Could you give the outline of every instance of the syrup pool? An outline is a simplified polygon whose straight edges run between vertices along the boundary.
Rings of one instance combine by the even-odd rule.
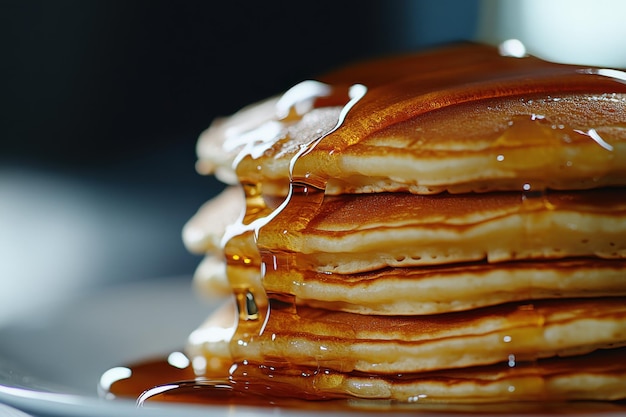
[[[99,384],[100,395],[107,400],[124,399],[136,400],[137,407],[142,408],[158,407],[159,403],[187,404],[228,407],[231,412],[236,412],[238,406],[250,412],[250,408],[277,409],[312,412],[341,412],[354,413],[389,412],[396,414],[410,413],[412,415],[439,413],[466,415],[500,415],[504,414],[545,415],[602,415],[613,416],[617,413],[626,413],[626,401],[606,402],[581,401],[577,402],[542,401],[530,402],[474,404],[399,402],[350,398],[310,401],[295,397],[285,390],[277,395],[248,390],[236,384],[228,377],[215,375],[211,377],[197,377],[188,360],[181,352],[174,352],[167,357],[152,359],[126,366],[113,368],[103,374]]]

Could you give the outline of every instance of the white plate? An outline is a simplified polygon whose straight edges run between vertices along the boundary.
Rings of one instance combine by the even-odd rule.
[[[165,355],[181,348],[190,332],[203,321],[216,305],[201,301],[193,294],[190,277],[178,277],[173,279],[146,281],[109,287],[76,296],[62,306],[42,311],[0,328],[0,404],[0,415],[9,415],[10,406],[34,415],[59,416],[120,417],[142,415],[190,417],[212,415],[233,415],[233,407],[202,407],[163,404],[154,409],[138,409],[133,401],[106,401],[98,397],[97,386],[101,374],[111,367],[128,364],[143,358]],[[275,410],[240,407],[236,411],[236,415],[276,415]]]
[[[181,348],[189,333],[204,320],[217,303],[201,302],[192,291],[190,277],[179,277],[174,279],[146,281],[106,288],[73,297],[60,308],[38,312],[34,316],[0,327],[0,404],[0,415],[26,417],[24,413],[17,411],[13,407],[35,416],[64,417],[81,416],[90,417],[175,416],[180,417],[211,416],[303,416],[318,415],[319,411],[311,412],[238,406],[218,407],[160,404],[155,408],[137,408],[133,401],[106,401],[97,396],[97,384],[102,373],[112,367],[126,364],[157,355],[164,356]],[[626,417],[623,412],[608,412],[602,416]],[[439,412],[432,414],[440,417],[453,414]],[[344,411],[324,415],[346,415]],[[423,417],[430,413],[419,413]],[[582,411],[577,417],[585,415]]]

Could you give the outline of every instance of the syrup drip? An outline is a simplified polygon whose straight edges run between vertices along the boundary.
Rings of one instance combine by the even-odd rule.
[[[138,398],[138,405],[145,406],[153,402],[170,401],[222,405],[276,406],[315,409],[330,406],[336,409],[404,410],[428,399],[426,394],[416,393],[403,403],[383,401],[359,400],[346,393],[332,394],[320,387],[331,386],[340,376],[337,371],[351,371],[355,367],[350,358],[320,360],[308,367],[289,363],[288,358],[270,357],[262,364],[249,362],[257,339],[281,337],[271,330],[279,310],[294,322],[301,319],[295,297],[287,294],[265,293],[262,284],[263,276],[283,273],[293,268],[315,268],[302,262],[297,246],[293,252],[275,252],[264,247],[264,227],[279,215],[292,220],[280,235],[286,241],[306,228],[324,202],[329,179],[339,170],[336,155],[356,143],[360,133],[372,134],[371,128],[359,125],[358,116],[366,114],[381,120],[379,129],[402,121],[419,114],[472,101],[477,97],[488,98],[511,95],[509,90],[496,86],[485,92],[473,82],[484,78],[481,59],[470,65],[467,86],[430,94],[433,100],[422,102],[424,108],[415,108],[409,98],[423,93],[421,85],[416,91],[399,82],[388,89],[371,90],[408,71],[397,65],[382,79],[366,72],[362,79],[369,81],[346,88],[342,77],[329,84],[308,81],[293,88],[278,101],[276,118],[224,144],[227,149],[242,149],[233,163],[245,192],[246,208],[239,222],[228,229],[223,241],[228,275],[235,297],[239,320],[231,343],[232,367],[205,374],[194,370],[192,365],[181,368],[158,361],[131,366],[131,375],[101,388],[112,396],[128,396]],[[292,139],[285,136],[285,128],[301,120],[310,111],[330,106],[342,106],[335,127],[302,143],[289,164],[289,193],[283,201],[270,200],[262,185],[238,169],[244,165],[250,166],[279,141]],[[543,143],[552,138],[555,130],[564,131],[563,142],[549,142],[558,147],[569,147],[569,141],[592,140],[604,152],[613,152],[613,146],[594,130],[582,131],[563,125],[555,125],[540,114],[512,118],[508,127],[494,142],[494,149],[503,149],[495,155],[497,163],[521,168],[529,161],[517,148],[529,146],[528,139]],[[528,324],[522,331],[514,330],[502,335],[498,343],[510,348],[510,352],[500,366],[533,374],[532,384],[543,384],[545,380],[535,359],[517,354],[523,346],[534,345],[542,338],[546,317],[530,302],[514,307],[518,320]],[[521,211],[553,210],[547,185],[534,177],[527,181],[521,177],[519,187]],[[566,84],[551,79],[529,84],[527,93],[541,92],[548,85],[555,89],[585,89],[585,82]],[[441,409],[431,403],[420,410],[487,412],[490,406],[496,413],[503,410],[497,406],[446,405]],[[439,78],[452,79],[458,76],[458,69],[454,67],[443,75],[419,75],[409,81],[415,84],[415,78],[437,83]],[[522,410],[543,412],[553,409],[548,401],[540,404],[520,406]],[[511,378],[508,398],[515,398],[514,393],[530,383]],[[566,159],[545,162],[566,171],[578,162]],[[522,239],[532,241],[540,238],[533,233],[533,223],[524,224]],[[593,411],[622,409],[621,404],[593,404]],[[538,66],[537,61],[529,60],[523,69],[510,70],[511,75]],[[390,380],[411,379],[419,375],[387,375]],[[333,347],[320,340],[320,351],[330,351]],[[564,71],[564,77],[579,80],[579,75]],[[346,336],[356,331],[344,323]],[[326,170],[322,172],[315,167],[321,161]],[[263,166],[258,163],[256,173],[262,175]],[[389,99],[397,100],[399,104],[389,107]],[[295,396],[319,401],[301,401]],[[509,404],[503,409],[510,412],[513,407]],[[619,358],[624,349],[613,355]],[[438,65],[434,59],[429,65]]]
[[[257,320],[260,316],[259,310],[267,307],[267,299],[260,283],[261,279],[260,272],[264,267],[256,246],[256,236],[260,228],[270,220],[274,214],[280,210],[281,203],[273,200],[269,205],[264,195],[261,183],[246,183],[240,173],[246,203],[245,210],[239,222],[229,226],[222,240],[223,251],[226,259],[226,271],[231,286],[235,293],[240,316],[244,321]],[[295,86],[281,97],[276,106],[277,121],[271,121],[241,135],[233,136],[226,141],[225,148],[232,149],[244,146],[234,163],[235,167],[241,166],[243,160],[253,161],[268,150],[282,131],[281,126],[286,126],[299,120],[308,112],[313,109],[345,102],[346,92],[341,88],[332,88],[328,85],[312,81],[306,81]],[[319,134],[309,142],[301,144],[301,153],[319,141]],[[289,200],[288,196],[281,204],[286,204]],[[272,132],[268,131],[268,123]],[[321,136],[325,132],[319,132]],[[258,169],[262,169],[259,164]]]

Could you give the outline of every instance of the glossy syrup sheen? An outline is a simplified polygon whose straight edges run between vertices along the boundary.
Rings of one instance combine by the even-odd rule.
[[[359,169],[365,169],[369,176],[388,176],[401,178],[399,187],[418,173],[422,182],[426,179],[432,162],[441,159],[448,162],[451,155],[466,158],[483,153],[490,154],[496,169],[505,169],[504,178],[516,175],[518,167],[537,189],[541,173],[547,169],[558,177],[573,174],[583,179],[589,176],[600,177],[622,153],[604,152],[603,146],[596,146],[593,137],[606,135],[613,140],[626,125],[624,73],[609,73],[586,68],[551,64],[532,58],[517,59],[500,57],[491,50],[478,47],[437,55],[437,64],[418,56],[399,60],[408,66],[402,71],[390,70],[390,76],[373,76],[365,65],[364,75],[353,74],[351,82],[361,82],[368,92],[355,103],[340,124],[293,163],[293,153],[285,151],[284,161],[276,157],[292,137],[281,139],[271,146],[266,158],[244,159],[238,169],[239,175],[255,183],[281,181],[286,185],[290,171],[292,179],[324,188],[327,180],[335,193],[356,186],[352,181],[369,181],[359,177]],[[469,179],[460,178],[434,178],[445,181],[479,181],[481,166],[471,166]],[[589,142],[584,157],[572,160],[570,150],[580,146],[582,140]],[[331,78],[332,82],[346,83],[347,73],[342,72]],[[601,172],[578,172],[586,163]],[[524,183],[524,178],[509,178],[516,181],[518,190]],[[416,171],[422,163],[426,163],[424,172]],[[598,135],[588,134],[595,127]],[[547,156],[554,157],[538,165]],[[497,181],[488,176],[485,181]],[[424,135],[418,132],[423,125]],[[394,162],[385,166],[385,160]],[[320,178],[311,179],[313,173]]]
[[[246,353],[247,344],[273,326],[293,326],[298,310],[293,297],[287,294],[265,294],[262,288],[251,285],[249,275],[261,267],[279,273],[292,267],[292,257],[270,252],[261,257],[256,246],[257,239],[263,239],[264,225],[272,222],[282,210],[299,200],[297,221],[284,228],[286,237],[293,230],[306,228],[324,201],[328,182],[344,174],[337,158],[367,138],[374,140],[377,134],[411,120],[419,114],[432,114],[438,124],[451,115],[437,112],[443,109],[460,108],[468,104],[514,97],[537,99],[537,95],[566,94],[626,93],[626,86],[615,79],[569,67],[545,63],[533,58],[520,60],[499,58],[492,48],[472,45],[427,53],[419,59],[422,71],[416,75],[412,74],[416,58],[410,57],[378,62],[329,75],[323,81],[335,88],[312,97],[313,107],[344,106],[333,129],[311,137],[291,155],[282,172],[289,183],[289,195],[279,198],[264,187],[263,180],[268,173],[263,157],[275,158],[278,153],[264,142],[262,152],[249,149],[239,156],[238,174],[243,183],[248,205],[242,221],[229,230],[224,240],[224,249],[239,311],[239,323],[232,344],[242,346],[236,353],[231,367],[211,376],[192,370],[191,366],[175,367],[161,360],[130,366],[130,377],[121,378],[104,389],[109,395],[138,397],[141,404],[153,401],[177,401],[219,405],[236,404],[307,408],[398,410],[489,412],[518,410],[528,412],[571,411],[589,407],[596,412],[622,410],[621,403],[579,403],[565,407],[551,404],[563,398],[537,398],[541,403],[494,405],[479,407],[452,403],[418,406],[406,402],[358,400],[345,393],[313,389],[312,379],[323,381],[346,377],[337,372],[338,365],[303,368],[279,357],[259,363],[250,360]],[[497,365],[510,373],[529,373],[537,383],[543,381],[546,369],[552,374],[575,372],[583,365],[591,371],[605,375],[626,374],[623,349],[615,349],[586,357],[575,357],[573,361],[541,362],[533,360],[524,363],[515,361]],[[349,375],[399,381],[430,377],[452,386],[459,377],[482,384],[471,375],[494,370],[482,368],[463,376],[464,370],[444,371],[433,374],[389,375]],[[546,186],[539,180],[515,179],[514,183],[520,199],[530,211],[536,204],[547,205]],[[529,303],[527,308],[516,309],[521,321],[531,321],[530,332],[541,330],[543,318]],[[508,147],[523,146],[522,133],[529,129],[518,119],[519,132],[504,139]],[[294,102],[281,113],[285,122],[303,117]],[[285,312],[289,318],[280,323],[280,314],[272,315],[272,308]],[[507,397],[492,399],[496,402],[507,401]],[[611,153],[601,142],[598,147]],[[547,132],[562,130],[550,127]]]

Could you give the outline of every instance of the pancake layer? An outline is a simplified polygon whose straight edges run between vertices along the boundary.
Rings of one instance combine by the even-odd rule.
[[[292,196],[290,204],[259,232],[258,245],[262,252],[292,254],[297,268],[310,268],[318,271],[344,274],[376,270],[387,266],[398,267],[433,265],[482,260],[493,262],[527,259],[545,259],[584,256],[595,256],[603,258],[621,258],[626,256],[626,189],[595,189],[590,191],[568,192],[549,192],[536,197],[526,197],[520,192],[498,193],[424,196],[405,193],[380,193],[326,198],[318,207],[306,196]],[[310,211],[307,216],[301,216],[304,211]]]
[[[496,365],[456,370],[386,376],[357,373],[343,373],[316,367],[285,368],[251,363],[238,366],[234,375],[245,381],[249,381],[251,389],[262,389],[254,384],[272,379],[275,394],[287,392],[300,398],[325,399],[352,397],[364,399],[385,399],[407,404],[421,404],[444,403],[449,406],[438,411],[454,411],[449,404],[514,402],[541,402],[578,401],[576,411],[580,412],[583,400],[596,401],[619,400],[626,396],[626,370],[623,359],[626,352],[623,348],[597,351],[591,354],[562,358],[552,358],[531,362],[517,362],[511,367],[508,362]],[[490,409],[481,407],[473,412],[485,413]],[[596,405],[587,412],[598,412],[602,408]],[[509,404],[504,412],[509,413],[516,406]],[[561,404],[556,408],[561,412],[567,408]]]
[[[412,268],[391,268],[356,274],[329,274],[292,268],[279,274],[267,273],[263,279],[263,286],[267,292],[293,295],[297,303],[333,310],[365,314],[388,315],[422,315],[461,311],[498,304],[524,300],[613,296],[626,296],[626,280],[624,276],[626,261],[585,258],[542,261],[516,261],[498,264],[484,262]]]

